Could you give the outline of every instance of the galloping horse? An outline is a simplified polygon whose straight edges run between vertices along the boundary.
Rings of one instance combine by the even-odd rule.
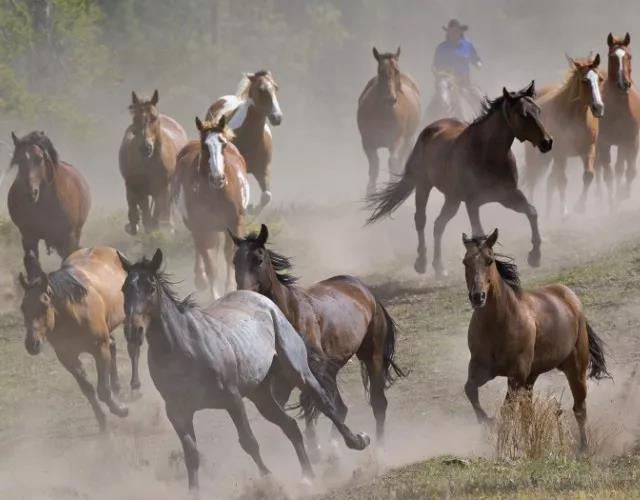
[[[461,120],[465,119],[463,101],[455,76],[449,72],[443,71],[434,72],[436,87],[436,91],[429,102],[425,111],[425,118],[430,122],[444,118],[455,118]]]
[[[400,175],[402,163],[406,158],[419,124],[421,107],[420,94],[417,83],[408,75],[399,70],[400,46],[395,53],[380,53],[374,46],[373,55],[378,63],[377,76],[369,80],[358,100],[357,121],[363,147],[369,163],[369,179],[367,187],[367,195],[375,191],[379,172],[379,160],[377,150],[384,147],[389,150],[389,170],[391,174]]]
[[[124,230],[131,235],[137,235],[141,216],[145,231],[155,230],[162,225],[171,226],[170,199],[170,187],[175,168],[177,154],[188,140],[185,130],[174,119],[159,113],[157,105],[160,98],[156,89],[150,100],[142,100],[132,91],[132,102],[129,108],[133,117],[133,123],[127,128],[120,147],[119,156],[119,168],[125,182],[128,211],[128,221]]]
[[[196,117],[196,125],[200,134],[200,140],[191,141],[179,152],[172,194],[173,203],[177,203],[183,215],[184,222],[191,233],[195,247],[195,263],[194,270],[196,287],[201,290],[208,287],[214,298],[218,298],[216,287],[217,270],[213,258],[218,255],[221,238],[225,240],[225,255],[227,266],[225,293],[230,291],[233,284],[233,261],[234,243],[226,233],[227,228],[239,233],[243,231],[245,211],[249,200],[249,186],[244,159],[232,142],[233,134],[226,124],[226,119],[223,114],[217,123],[203,122]]]
[[[468,329],[468,344],[471,355],[465,392],[474,409],[479,422],[488,421],[487,415],[479,404],[478,388],[499,375],[508,378],[507,401],[511,400],[515,392],[522,389],[531,391],[539,375],[554,369],[560,369],[567,378],[574,400],[573,410],[580,430],[580,448],[584,450],[587,444],[585,429],[586,416],[587,372],[590,367],[589,377],[599,379],[608,376],[602,342],[585,318],[581,302],[572,290],[562,285],[550,285],[530,292],[522,290],[516,265],[496,255],[493,249],[499,235],[497,229],[488,237],[463,238],[466,253],[463,261],[470,302],[474,309]]]
[[[550,212],[555,190],[559,191],[564,217],[569,213],[566,204],[566,191],[567,181],[566,170],[567,158],[574,156],[580,156],[584,164],[583,189],[576,206],[577,211],[583,212],[586,206],[587,195],[594,176],[594,169],[599,123],[598,119],[604,115],[605,107],[602,100],[600,90],[603,78],[599,70],[600,58],[599,53],[592,59],[588,58],[579,60],[568,58],[570,66],[569,75],[564,85],[551,87],[537,101],[541,109],[544,120],[555,140],[553,155],[542,156],[529,147],[525,147],[526,161],[524,184],[530,188],[530,198],[533,199],[534,190],[538,180],[545,170],[553,157],[552,170],[547,182],[547,211]]]
[[[381,444],[383,438],[387,404],[385,389],[393,380],[391,369],[399,376],[405,375],[395,364],[394,359],[396,326],[389,314],[364,283],[352,276],[345,275],[332,277],[317,283],[306,289],[295,285],[296,279],[287,273],[291,266],[288,259],[265,247],[268,237],[268,228],[263,224],[259,235],[253,234],[244,239],[233,236],[237,249],[234,261],[238,289],[251,290],[266,296],[274,302],[317,355],[313,362],[326,366],[327,374],[335,381],[338,371],[356,354],[362,364],[363,381],[370,394],[370,400],[376,422],[377,438]],[[308,414],[306,432],[309,442],[317,449],[313,420]],[[340,421],[344,421],[348,409],[336,391],[336,404]],[[291,383],[280,390],[277,397],[282,404],[286,402],[293,387]]]
[[[125,330],[132,341],[141,342],[145,335],[148,342],[149,370],[155,385],[165,401],[166,413],[182,444],[190,489],[198,488],[199,459],[193,422],[194,412],[203,409],[226,409],[236,427],[241,447],[252,457],[262,475],[270,473],[261,457],[258,444],[252,432],[242,398],[249,398],[265,418],[280,428],[294,446],[305,478],[314,477],[298,425],[273,396],[281,384],[297,386],[305,396],[303,410],[310,413],[319,409],[336,423],[349,449],[363,450],[371,442],[365,433],[355,435],[337,416],[333,396],[337,388],[331,380],[308,364],[308,351],[303,341],[278,308],[269,300],[256,293],[244,291],[232,292],[203,310],[186,300],[178,301],[164,273],[159,271],[163,255],[158,249],[151,261],[144,259],[134,265],[120,255],[127,277],[123,288],[126,314]]]
[[[83,226],[87,218],[91,203],[88,182],[71,164],[59,160],[57,152],[49,138],[42,132],[34,131],[19,140],[12,131],[12,137],[15,148],[10,164],[18,166],[18,173],[8,193],[8,207],[11,219],[20,231],[25,258],[24,263],[28,278],[33,278],[39,267],[30,265],[39,263],[39,240],[44,240],[48,251],[55,250],[63,260],[78,248]]]
[[[259,185],[262,192],[260,202],[257,208],[252,207],[251,211],[257,214],[271,201],[271,187],[272,134],[266,119],[274,126],[278,126],[282,121],[283,115],[277,97],[278,86],[270,71],[261,70],[253,74],[246,74],[240,82],[236,95],[227,95],[216,100],[208,109],[204,120],[218,122],[222,114],[226,116],[228,125],[233,131],[235,135],[233,142],[243,156],[247,166],[247,172],[253,174]]]
[[[73,376],[91,405],[101,430],[106,429],[106,419],[98,399],[106,403],[112,413],[120,417],[128,416],[128,408],[116,400],[113,394],[119,392],[120,388],[116,358],[116,343],[112,333],[124,320],[123,298],[121,289],[125,279],[125,273],[114,249],[105,246],[78,250],[64,260],[60,269],[47,274],[40,269],[36,259],[31,266],[37,270],[29,281],[20,273],[19,278],[25,293],[21,306],[26,328],[25,347],[30,354],[38,355],[45,340],[51,344],[60,362]],[[88,353],[95,359],[97,374],[97,394],[87,377],[79,357],[80,353]],[[132,364],[131,389],[140,388],[138,372],[139,345],[129,344],[129,353]]]
[[[511,147],[515,138],[522,142],[529,141],[543,152],[550,151],[553,141],[540,120],[540,110],[533,100],[535,94],[534,81],[528,87],[517,92],[510,92],[503,88],[503,95],[493,100],[486,101],[481,115],[469,125],[458,120],[448,119],[436,121],[423,130],[408,160],[403,177],[380,192],[369,197],[369,206],[374,210],[368,221],[372,222],[390,214],[415,190],[415,224],[418,235],[418,255],[414,267],[418,273],[426,273],[426,249],[424,233],[426,222],[426,208],[430,191],[435,187],[445,195],[445,202],[434,224],[434,249],[433,266],[438,277],[445,274],[441,259],[441,240],[446,224],[456,214],[461,202],[465,202],[474,236],[484,234],[479,217],[479,207],[485,203],[497,202],[508,208],[527,215],[531,228],[533,247],[528,257],[530,266],[539,266],[541,257],[540,248],[541,241],[535,208],[518,188],[518,171]]]
[[[615,190],[618,201],[629,197],[632,183],[637,173],[637,163],[640,122],[640,93],[633,85],[631,75],[631,57],[629,46],[631,40],[628,32],[624,38],[616,38],[610,33],[607,38],[607,42],[609,50],[608,61],[608,73],[603,87],[602,100],[608,112],[600,120],[597,147],[597,166],[603,169],[603,173],[608,188],[610,205],[614,206],[614,189],[610,150],[612,146],[617,146],[617,156],[615,170],[616,185]],[[622,181],[623,174],[626,178],[626,183],[623,188]]]

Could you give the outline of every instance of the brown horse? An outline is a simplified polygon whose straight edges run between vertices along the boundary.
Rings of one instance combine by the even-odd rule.
[[[362,363],[363,382],[370,392],[370,401],[376,422],[377,437],[380,444],[383,440],[387,403],[385,389],[393,380],[391,369],[399,376],[405,376],[394,361],[396,326],[389,314],[364,283],[352,276],[344,275],[332,277],[305,288],[296,285],[296,278],[285,272],[292,267],[288,259],[265,247],[268,237],[268,228],[263,224],[259,235],[253,234],[244,239],[231,235],[237,247],[234,262],[238,289],[255,291],[271,299],[280,309],[298,332],[303,336],[310,351],[310,363],[321,365],[334,382],[338,372],[355,354]],[[312,416],[307,414],[307,426],[306,433],[311,449],[318,450]],[[336,401],[339,419],[343,422],[348,409],[337,392]],[[293,387],[289,384],[285,384],[277,397],[282,404],[286,402]]]
[[[542,156],[529,147],[525,147],[526,159],[525,176],[524,183],[530,188],[530,198],[533,199],[535,187],[540,176],[545,172],[545,168],[553,158],[552,170],[547,183],[547,211],[550,212],[555,191],[559,191],[564,216],[569,215],[566,203],[566,188],[567,184],[566,165],[569,157],[578,156],[582,159],[584,168],[582,193],[576,205],[577,212],[583,212],[586,206],[587,195],[594,176],[594,169],[599,123],[598,118],[603,117],[605,108],[601,95],[602,76],[599,70],[600,58],[598,53],[593,59],[589,58],[578,60],[568,58],[570,66],[569,75],[564,85],[549,87],[547,92],[537,101],[541,109],[544,120],[555,140],[554,150],[551,156]]]
[[[378,149],[385,148],[389,150],[389,170],[391,174],[400,175],[402,164],[406,158],[419,125],[421,105],[420,94],[417,83],[408,75],[399,70],[400,46],[395,53],[380,53],[374,46],[373,55],[378,63],[377,76],[369,80],[358,100],[357,121],[363,147],[369,163],[369,179],[367,187],[367,194],[375,192],[379,171]]]
[[[272,196],[271,190],[272,135],[267,120],[274,126],[278,126],[282,122],[283,116],[277,97],[278,86],[270,71],[261,70],[253,74],[246,74],[240,82],[236,95],[227,95],[216,100],[208,109],[205,119],[209,121],[217,122],[222,115],[226,115],[228,125],[233,131],[235,135],[233,142],[243,156],[247,166],[247,172],[253,174],[259,185],[262,192],[260,202],[257,208],[251,207],[252,212],[258,214],[270,201]]]
[[[616,185],[615,190],[618,200],[629,198],[632,183],[636,176],[640,122],[640,92],[632,85],[631,71],[630,36],[627,32],[624,38],[616,38],[610,33],[607,38],[608,50],[608,73],[603,88],[602,97],[607,113],[600,119],[597,149],[597,166],[602,168],[604,176],[608,189],[610,206],[614,206],[614,185],[610,150],[612,146],[617,146],[617,156],[615,170]],[[622,177],[626,176],[626,185],[622,185]]]
[[[516,265],[496,255],[492,249],[499,235],[497,229],[488,237],[463,238],[466,253],[463,261],[470,302],[474,309],[468,329],[468,344],[471,355],[465,392],[473,407],[477,417],[481,423],[489,419],[479,403],[478,388],[499,375],[508,378],[507,402],[513,397],[515,391],[522,389],[531,391],[538,376],[553,369],[560,369],[567,378],[574,400],[573,410],[580,429],[580,445],[583,450],[586,446],[585,422],[586,418],[587,372],[590,367],[589,377],[599,379],[608,376],[602,342],[586,320],[580,300],[568,287],[559,284],[546,286],[530,292],[522,290]]]
[[[132,102],[129,108],[133,117],[133,123],[127,128],[120,147],[119,156],[119,168],[125,182],[128,211],[128,222],[125,227],[127,233],[134,235],[138,233],[140,218],[146,231],[158,229],[162,225],[171,226],[171,217],[169,197],[171,181],[174,174],[177,154],[188,140],[185,130],[174,119],[159,113],[157,106],[160,97],[156,89],[150,100],[142,100],[132,91]]]
[[[368,222],[390,215],[416,189],[415,225],[418,235],[418,256],[414,267],[418,273],[426,273],[426,249],[424,233],[426,222],[426,207],[430,191],[435,187],[445,195],[445,203],[434,225],[434,249],[433,266],[438,276],[445,274],[441,259],[441,240],[446,224],[456,213],[461,203],[465,202],[474,235],[484,234],[479,217],[479,207],[485,203],[497,202],[508,208],[526,215],[531,226],[533,247],[528,258],[529,265],[538,266],[541,258],[540,247],[541,242],[535,208],[518,188],[518,173],[511,147],[515,137],[522,142],[529,141],[543,152],[549,151],[554,143],[539,118],[540,110],[533,100],[535,94],[534,81],[527,88],[514,93],[503,87],[503,95],[493,100],[485,102],[483,112],[472,124],[467,124],[455,119],[445,119],[434,122],[423,130],[408,160],[403,177],[380,192],[368,197],[370,206],[374,210]]]
[[[73,376],[91,405],[101,430],[106,429],[106,420],[98,399],[104,402],[112,413],[120,417],[128,416],[128,409],[113,396],[120,390],[116,359],[116,344],[112,332],[125,320],[122,289],[126,276],[115,249],[104,247],[77,250],[64,260],[60,269],[47,274],[40,269],[36,260],[31,266],[38,270],[29,281],[20,273],[20,282],[25,292],[21,306],[26,328],[25,347],[30,354],[38,355],[45,340],[51,344],[60,362]],[[93,386],[88,380],[79,357],[80,353],[88,353],[94,357],[97,371],[97,397]],[[128,348],[132,363],[131,389],[140,388],[138,369],[139,345],[130,344]]]
[[[218,122],[203,122],[197,117],[195,122],[200,134],[200,140],[190,141],[178,155],[178,162],[172,195],[182,214],[184,222],[191,233],[195,246],[195,282],[198,290],[209,288],[214,298],[218,298],[216,287],[217,270],[213,258],[218,255],[221,240],[225,240],[224,249],[227,266],[225,293],[231,290],[233,283],[233,261],[234,243],[225,231],[229,228],[239,234],[243,232],[244,218],[249,198],[249,186],[244,159],[232,142],[233,133],[226,125],[226,119],[223,114]]]
[[[88,182],[71,164],[59,160],[57,152],[49,138],[43,132],[35,131],[20,139],[11,133],[15,148],[10,165],[18,166],[18,173],[8,193],[8,208],[12,221],[20,230],[25,257],[24,262],[28,277],[32,278],[36,269],[30,265],[39,262],[39,241],[44,240],[49,252],[54,249],[63,260],[78,248],[82,229],[88,215],[91,203]]]

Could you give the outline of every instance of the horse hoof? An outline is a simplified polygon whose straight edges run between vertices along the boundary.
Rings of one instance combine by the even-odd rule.
[[[123,404],[114,404],[110,409],[113,414],[121,418],[126,418],[129,414],[129,410],[127,406]]]
[[[348,443],[350,448],[356,450],[363,450],[369,446],[370,442],[370,437],[366,433],[363,432],[356,434],[354,442]]]
[[[139,227],[138,229],[138,224],[130,223],[129,223],[125,225],[125,232],[130,235],[134,236],[138,234]]]
[[[417,273],[421,274],[425,274],[426,272],[426,257],[422,258],[423,257],[418,257],[415,262],[414,264],[414,268]]]
[[[132,391],[138,391],[141,387],[141,382],[138,380],[134,381],[133,380],[130,384],[130,387]]]
[[[435,269],[435,273],[436,279],[444,279],[448,277],[448,271],[443,268],[439,268],[437,267],[433,269]]]
[[[532,250],[528,255],[528,259],[527,259],[529,266],[536,268],[540,266],[541,260],[541,255],[540,251],[538,251]]]

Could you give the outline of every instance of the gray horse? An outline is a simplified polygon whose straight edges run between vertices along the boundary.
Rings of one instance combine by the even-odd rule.
[[[193,423],[194,411],[210,408],[227,410],[237,429],[240,445],[252,458],[263,475],[270,473],[261,457],[258,444],[249,425],[243,401],[244,396],[249,398],[265,418],[281,428],[294,447],[306,479],[313,478],[313,473],[299,428],[293,417],[287,415],[272,393],[283,382],[296,385],[306,397],[301,398],[303,412],[309,413],[319,410],[332,420],[349,448],[359,450],[366,448],[371,440],[363,433],[355,435],[337,416],[333,397],[338,387],[315,368],[311,369],[307,358],[313,354],[279,309],[268,299],[254,292],[242,291],[230,293],[204,310],[197,307],[188,299],[178,301],[165,274],[161,272],[162,254],[159,248],[151,260],[143,259],[134,265],[119,253],[120,259],[127,275],[123,288],[125,307],[125,335],[129,343],[141,344],[145,335],[149,344],[148,363],[152,380],[165,401],[167,415],[182,443],[190,489],[197,489],[199,460]]]

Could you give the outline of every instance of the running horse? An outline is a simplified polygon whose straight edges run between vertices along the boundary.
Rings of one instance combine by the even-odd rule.
[[[527,88],[511,93],[504,87],[502,96],[485,102],[482,113],[470,125],[455,119],[445,119],[434,122],[423,130],[407,162],[404,175],[378,193],[368,196],[369,206],[373,211],[368,223],[389,215],[403,203],[415,189],[415,225],[418,236],[418,255],[414,266],[417,273],[425,273],[427,260],[424,230],[426,223],[426,208],[430,192],[435,187],[445,195],[445,202],[434,224],[434,249],[433,266],[438,277],[446,275],[441,259],[441,239],[446,225],[456,214],[461,203],[465,203],[474,236],[484,234],[479,218],[479,207],[485,203],[496,202],[527,216],[531,229],[533,246],[528,257],[529,265],[539,267],[541,256],[537,211],[518,187],[518,171],[511,147],[516,138],[521,142],[528,141],[543,152],[551,150],[553,141],[540,119],[540,109],[534,101],[535,88],[533,80]]]
[[[195,263],[194,270],[196,287],[201,290],[208,288],[214,298],[218,298],[217,285],[217,267],[213,259],[219,254],[220,242],[224,240],[224,251],[227,267],[225,293],[231,290],[233,283],[233,263],[234,245],[226,230],[231,229],[240,234],[243,230],[245,214],[249,199],[249,186],[244,159],[232,142],[233,132],[227,127],[225,114],[221,116],[217,123],[202,122],[197,116],[195,122],[201,138],[188,143],[178,155],[177,166],[172,193],[173,204],[178,206],[184,221],[192,236],[195,247]]]
[[[104,402],[112,413],[120,417],[127,417],[128,408],[115,398],[120,389],[116,358],[116,342],[112,332],[124,321],[122,288],[126,275],[114,249],[106,247],[95,247],[76,251],[64,260],[60,269],[47,274],[41,270],[36,259],[31,266],[35,271],[31,279],[27,279],[20,273],[19,280],[24,290],[21,308],[26,329],[25,346],[29,354],[37,356],[46,340],[52,346],[59,361],[77,382],[82,392],[91,405],[101,431],[106,430],[106,418],[99,401]],[[83,353],[89,353],[95,360],[97,375],[97,392],[88,379],[79,356]],[[138,370],[139,346],[131,343],[128,347],[132,365],[131,389],[140,388]]]
[[[180,124],[168,116],[159,113],[158,108],[159,95],[156,89],[150,100],[139,99],[136,93],[132,91],[132,102],[129,109],[133,117],[133,122],[126,130],[119,150],[119,168],[125,183],[128,212],[128,222],[125,226],[125,231],[131,235],[137,235],[141,218],[145,231],[151,231],[163,226],[172,227],[170,205],[170,188],[175,169],[177,154],[188,141],[187,134]]]
[[[228,412],[237,430],[240,444],[244,451],[251,456],[263,476],[270,472],[263,461],[245,409],[243,398],[250,399],[264,418],[279,427],[295,448],[305,479],[312,479],[313,472],[299,428],[294,418],[288,415],[274,396],[281,384],[294,385],[303,392],[304,412],[321,411],[336,423],[348,447],[357,450],[365,449],[370,441],[366,433],[355,434],[337,417],[333,394],[337,389],[332,381],[308,363],[308,352],[304,342],[274,303],[259,294],[246,291],[234,291],[202,310],[187,299],[178,300],[165,274],[160,271],[163,257],[159,248],[152,259],[131,263],[122,254],[120,258],[127,275],[123,288],[126,314],[125,328],[130,340],[139,344],[146,335],[148,343],[148,361],[150,374],[156,387],[165,401],[166,414],[182,444],[190,489],[197,489],[199,461],[193,418],[195,412],[204,409],[223,409]]]
[[[563,85],[550,87],[537,101],[546,124],[555,140],[553,155],[542,156],[529,146],[525,148],[526,162],[524,176],[524,185],[529,187],[531,200],[538,180],[553,158],[552,169],[547,181],[547,213],[551,212],[554,193],[558,191],[560,196],[563,216],[567,216],[566,194],[567,180],[566,169],[568,157],[579,156],[582,160],[584,169],[582,192],[576,205],[577,212],[584,212],[589,189],[593,180],[599,124],[599,120],[604,114],[605,106],[602,100],[601,89],[603,78],[599,69],[600,57],[598,53],[594,58],[576,59],[568,58],[570,67],[568,77]]]
[[[281,124],[283,116],[277,97],[278,85],[270,71],[262,70],[252,74],[245,74],[238,87],[236,95],[227,95],[216,100],[209,108],[205,117],[206,121],[218,122],[222,114],[226,116],[228,125],[233,131],[235,135],[233,141],[243,157],[247,166],[247,171],[255,177],[262,192],[260,202],[257,207],[250,207],[251,212],[259,214],[270,201],[272,197],[271,185],[272,135],[267,119],[272,126],[277,126]]]
[[[367,195],[375,192],[379,171],[378,149],[385,148],[389,151],[389,170],[391,175],[400,175],[402,163],[406,158],[419,125],[421,108],[420,94],[417,83],[408,75],[400,71],[398,63],[400,54],[400,47],[393,53],[380,53],[374,46],[373,54],[378,64],[377,75],[369,80],[358,100],[357,121],[363,147],[369,163],[369,179],[367,187]]]
[[[608,71],[602,93],[602,100],[608,112],[600,120],[597,147],[597,166],[602,170],[608,189],[610,206],[614,207],[616,196],[618,201],[628,198],[637,172],[637,163],[640,122],[640,94],[633,84],[631,74],[630,34],[626,33],[625,38],[617,38],[610,33],[607,38],[608,50]],[[610,151],[612,146],[617,146],[617,155],[615,169],[615,195]],[[626,182],[623,187],[622,179],[624,175]]]
[[[58,154],[50,139],[41,131],[34,131],[20,139],[12,131],[12,137],[15,149],[10,164],[18,169],[16,177],[8,192],[8,208],[11,219],[18,228],[21,234],[24,253],[24,263],[28,278],[32,278],[40,267],[32,264],[39,264],[39,241],[44,239],[48,252],[54,249],[63,260],[78,248],[82,230],[88,215],[91,203],[89,187],[83,175],[70,164],[59,159]]]
[[[471,355],[465,392],[475,411],[478,421],[482,423],[490,420],[479,403],[478,388],[499,375],[508,378],[507,402],[511,401],[517,391],[526,390],[530,394],[539,375],[558,368],[567,378],[574,401],[573,409],[579,428],[581,450],[585,450],[587,443],[585,428],[586,418],[587,377],[598,379],[609,377],[602,341],[586,319],[581,302],[572,290],[561,284],[550,285],[531,291],[526,291],[521,288],[517,267],[513,262],[495,253],[493,249],[498,237],[497,229],[488,237],[462,238],[466,252],[463,261],[470,302],[474,310],[468,327],[468,344]]]
[[[357,278],[347,275],[335,276],[305,288],[296,285],[296,279],[286,272],[291,268],[290,260],[267,248],[268,228],[262,224],[260,233],[241,239],[232,234],[237,247],[234,262],[238,289],[255,291],[273,300],[316,355],[309,361],[322,366],[334,382],[338,372],[355,354],[361,362],[363,382],[368,393],[376,423],[378,445],[383,442],[387,404],[385,390],[393,381],[392,370],[399,376],[404,376],[403,372],[394,362],[396,335],[396,325],[385,308],[375,297],[368,287]],[[312,415],[307,415],[306,435],[313,450],[317,453],[317,443]],[[285,404],[293,388],[292,384],[282,387],[276,396],[281,404]],[[344,421],[348,409],[336,391],[336,403],[340,420]]]

